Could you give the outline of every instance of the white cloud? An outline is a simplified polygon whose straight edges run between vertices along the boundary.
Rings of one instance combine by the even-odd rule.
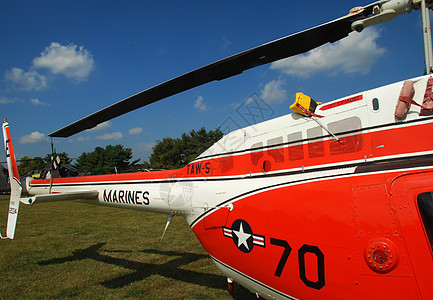
[[[282,86],[284,83],[284,81],[280,79],[276,80],[274,80],[267,83],[265,85],[262,91],[261,92],[260,97],[269,104],[280,104],[287,100],[287,96],[288,92]]]
[[[79,136],[76,140],[78,141],[76,142],[84,142],[90,140],[90,138],[88,137]]]
[[[129,131],[129,135],[137,135],[143,133],[143,128],[137,127],[135,128],[131,128]]]
[[[40,106],[50,106],[50,103],[40,101],[39,99],[35,98],[31,98],[30,101],[33,105]]]
[[[89,141],[92,138],[85,136],[87,137],[81,136],[79,136],[75,138],[71,138],[67,141],[70,143],[74,143],[78,142],[77,143]]]
[[[73,44],[66,46],[60,44],[56,42],[52,42],[50,46],[46,47],[39,57],[33,58],[33,66],[36,68],[46,68],[54,74],[61,74],[65,76],[79,81],[86,79],[91,71],[94,67],[94,62],[92,54],[82,46],[78,47],[77,45]]]
[[[14,68],[5,71],[5,79],[13,83],[17,89],[24,90],[40,90],[44,89],[48,87],[48,80],[46,76],[39,74],[36,70],[31,70],[27,72],[19,68],[14,67]]]
[[[123,134],[119,132],[114,132],[110,133],[107,133],[103,135],[98,136],[95,138],[102,140],[118,140],[123,138]]]
[[[196,108],[201,112],[205,112],[208,111],[208,107],[203,103],[204,98],[201,96],[199,96],[196,100],[194,106]]]
[[[111,128],[111,123],[110,121],[106,121],[104,122],[99,124],[95,127],[90,129],[88,129],[88,131],[93,132],[103,131],[110,130]]]
[[[155,142],[145,142],[135,145],[133,148],[134,157],[140,157],[145,159],[146,161],[151,154],[152,154],[153,148],[156,144]]]
[[[101,134],[97,136],[96,135],[96,139],[103,140],[118,140],[123,138],[125,136],[120,132],[114,132],[111,127],[113,127],[110,125],[112,125],[110,121],[107,121],[100,124],[93,128],[87,130],[87,132],[93,132]],[[80,137],[76,141],[79,142],[88,140],[88,138]]]
[[[5,71],[4,77],[6,81],[10,82],[16,89],[28,91],[37,91],[47,89],[49,80],[47,76],[41,74],[35,69],[40,68],[45,68],[55,75],[60,74],[77,81],[85,80],[88,76],[94,67],[94,62],[93,57],[89,51],[74,44],[66,46],[53,42],[50,46],[46,47],[39,57],[33,58],[33,63],[29,71],[24,71],[23,69],[15,67]]]
[[[292,76],[301,77],[308,77],[315,73],[331,72],[332,76],[338,72],[342,72],[346,74],[355,73],[368,74],[372,66],[375,62],[377,58],[384,54],[386,50],[380,47],[377,43],[380,33],[377,29],[371,28],[367,28],[361,33],[353,32],[346,38],[333,44],[326,44],[318,48],[312,50],[305,54],[285,59],[272,63],[270,68]]]
[[[31,133],[31,134],[23,136],[20,138],[19,143],[24,144],[30,144],[44,142],[48,140],[44,133],[37,132],[39,131],[35,131]]]
[[[0,104],[8,104],[18,102],[22,102],[24,101],[18,98],[16,98],[0,97]]]

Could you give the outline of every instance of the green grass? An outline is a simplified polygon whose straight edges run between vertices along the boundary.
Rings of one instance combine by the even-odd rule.
[[[166,216],[143,212],[96,206],[73,202],[53,202],[30,206],[21,205],[14,240],[0,240],[0,299],[121,299],[254,299],[255,295],[240,287],[233,296],[228,293],[226,279],[213,264],[183,218],[179,217],[174,218],[161,244],[159,240],[166,222]],[[8,196],[0,196],[0,229],[5,235],[8,204]]]

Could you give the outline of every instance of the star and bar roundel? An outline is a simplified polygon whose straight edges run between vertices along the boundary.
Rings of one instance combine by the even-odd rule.
[[[224,236],[232,239],[236,247],[241,251],[245,253],[251,252],[254,246],[265,247],[265,236],[256,234],[254,234],[250,226],[244,219],[238,219],[233,222],[231,227],[222,227]]]

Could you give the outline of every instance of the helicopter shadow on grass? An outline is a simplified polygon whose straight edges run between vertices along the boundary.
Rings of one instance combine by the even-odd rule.
[[[122,267],[134,271],[131,273],[102,282],[101,286],[114,289],[123,287],[144,279],[153,275],[158,275],[176,280],[206,287],[224,290],[226,289],[226,279],[224,276],[183,269],[182,267],[202,259],[208,259],[207,255],[184,252],[168,251],[149,249],[138,251],[147,254],[153,254],[172,257],[177,257],[161,264],[157,264],[140,262],[127,259],[114,257],[103,253],[132,253],[132,251],[114,250],[100,250],[107,243],[99,243],[84,249],[78,249],[72,252],[70,256],[37,262],[41,266],[59,264],[87,259],[91,259],[108,264]],[[251,297],[251,293],[245,289],[241,288],[231,295],[236,299],[245,299],[246,294]]]

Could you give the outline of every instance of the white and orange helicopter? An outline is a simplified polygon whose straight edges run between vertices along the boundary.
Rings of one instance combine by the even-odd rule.
[[[325,24],[274,41],[227,58],[180,76],[116,103],[53,133],[50,137],[67,137],[138,108],[211,81],[224,79],[239,74],[248,69],[308,51],[326,43],[340,40],[353,31],[361,31],[368,26],[386,22],[415,9],[421,11],[425,49],[426,75],[355,94],[323,104],[317,103],[299,92],[292,107],[294,113],[231,132],[182,169],[139,173],[32,180],[21,186],[8,123],[4,120],[3,127],[11,191],[6,237],[13,240],[19,205],[58,200],[79,200],[97,204],[163,213],[169,216],[167,226],[174,215],[184,216],[204,248],[232,286],[235,281],[263,298],[294,299],[433,299],[433,142],[428,138],[433,129],[433,60],[429,13],[433,0],[381,0],[366,6],[352,9],[348,15]]]

